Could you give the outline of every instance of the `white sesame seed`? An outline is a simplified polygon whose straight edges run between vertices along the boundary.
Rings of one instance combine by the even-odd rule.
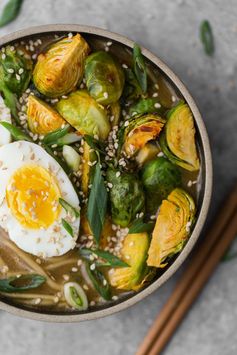
[[[128,66],[124,63],[123,62],[122,66],[124,69],[128,69]]]
[[[164,153],[163,152],[159,152],[157,155],[157,157],[163,157],[164,155]]]
[[[71,270],[73,271],[71,272],[77,272],[78,270],[78,268],[74,267],[73,266]]]
[[[154,106],[156,108],[160,108],[161,107],[160,103],[155,103]]]
[[[173,94],[171,98],[173,103],[174,102],[176,101],[176,98]]]
[[[69,280],[69,276],[66,274],[64,274],[63,277],[64,280],[67,281]]]
[[[112,295],[112,300],[114,300],[114,301],[118,300],[118,296],[114,295],[113,297]]]
[[[90,306],[94,306],[96,304],[95,301],[91,301],[90,304]]]
[[[120,171],[116,172],[116,177],[118,177],[122,174],[119,172]]]
[[[127,127],[129,125],[129,121],[125,121],[124,126],[125,127]]]
[[[158,97],[158,93],[156,92],[154,93],[153,93],[152,97]]]
[[[90,268],[91,270],[95,270],[96,266],[94,262],[93,264],[90,265]]]
[[[87,291],[88,289],[89,291],[89,288],[85,283],[83,286],[83,289]]]
[[[108,92],[104,92],[103,95],[105,98],[108,98],[109,94],[108,96]]]
[[[36,298],[34,302],[35,305],[37,305],[41,303],[41,298]]]
[[[6,54],[4,52],[2,55],[2,60],[5,60],[6,58]]]
[[[19,74],[19,75],[23,74],[24,70],[23,68],[20,68],[18,72]]]
[[[188,187],[191,187],[192,185],[192,181],[190,179],[187,184]]]
[[[106,44],[107,46],[111,46],[112,44],[111,40],[110,42],[109,40]]]

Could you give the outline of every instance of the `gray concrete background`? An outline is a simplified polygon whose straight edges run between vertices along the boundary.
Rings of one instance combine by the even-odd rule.
[[[16,21],[0,30],[0,35],[33,25],[56,23],[75,23],[99,26],[123,34],[140,43],[161,57],[179,76],[185,83],[195,98],[202,113],[210,136],[214,161],[214,195],[209,220],[212,219],[224,196],[230,188],[237,176],[237,80],[237,0],[176,0],[170,1],[166,0],[93,0],[25,0],[21,14]],[[42,355],[73,355],[77,354],[86,355],[98,354],[105,355],[132,355],[167,298],[181,272],[179,272],[159,290],[142,302],[127,310],[110,317],[81,324],[45,324],[17,318],[5,313],[0,312],[0,354],[11,355],[23,355],[27,354]],[[228,355],[237,354],[237,285],[236,281],[237,267],[237,258],[227,263],[221,263],[214,275],[174,336],[164,353],[171,355],[200,355]],[[216,50],[214,58],[209,58],[204,54],[198,38],[199,21],[206,18],[211,22],[215,36]],[[0,0],[0,10],[7,1]]]

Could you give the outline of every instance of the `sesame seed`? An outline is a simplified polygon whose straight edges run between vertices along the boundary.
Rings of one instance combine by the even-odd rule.
[[[175,103],[176,99],[174,95],[173,94],[171,98],[173,103],[174,101]]]
[[[94,306],[96,304],[95,301],[91,301],[90,304],[90,306]]]
[[[93,270],[95,270],[96,265],[94,264],[96,263],[94,263],[90,265],[90,269]]]
[[[6,58],[6,54],[4,52],[2,55],[2,60],[5,60]]]
[[[41,298],[36,298],[34,302],[35,305],[37,305],[41,303]]]
[[[122,66],[124,69],[128,69],[128,66],[124,63],[123,62]]]
[[[190,179],[187,184],[188,187],[191,187],[192,185],[192,181]]]
[[[107,45],[105,48],[106,53],[107,52],[109,51],[109,47]]]
[[[108,96],[108,92],[104,92],[103,95],[105,98],[108,98],[109,94]]]
[[[85,283],[83,286],[84,291],[85,290],[89,290],[89,288]]]
[[[116,177],[118,177],[122,174],[119,172],[120,171],[116,172]]]
[[[124,126],[125,127],[127,127],[129,125],[129,121],[125,121]]]
[[[112,44],[112,42],[110,41],[106,43],[107,46],[111,46]]]
[[[114,295],[113,297],[112,295],[112,300],[114,300],[114,301],[118,300],[118,296]]]
[[[164,155],[164,153],[162,152],[160,152],[156,155],[159,157],[163,157]]]
[[[59,297],[57,296],[55,297],[54,298],[54,303],[58,303],[59,301]]]
[[[158,93],[156,92],[154,93],[153,93],[152,97],[158,97]]]
[[[74,267],[73,266],[71,270],[73,271],[71,272],[77,272],[78,270],[78,268]]]
[[[77,264],[79,266],[83,265],[82,264],[82,260],[80,259],[78,259]]]
[[[23,68],[20,68],[18,72],[19,74],[19,75],[23,74],[24,70]]]
[[[69,276],[66,274],[64,274],[63,277],[64,280],[67,281],[69,280]]]
[[[160,108],[161,107],[160,103],[155,103],[154,106],[156,108]]]
[[[68,37],[70,40],[73,36],[74,35],[70,32],[68,35]]]
[[[113,185],[112,183],[108,183],[107,185],[110,189],[114,186]]]

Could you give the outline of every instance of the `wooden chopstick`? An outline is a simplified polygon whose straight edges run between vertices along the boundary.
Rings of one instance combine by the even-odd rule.
[[[226,201],[223,205],[224,207],[218,215],[213,226],[207,234],[207,237],[197,249],[185,271],[172,294],[165,305],[147,334],[135,355],[151,355],[158,354],[166,344],[169,338],[180,322],[182,318],[202,288],[231,242],[234,238],[237,231],[236,221],[237,219],[237,184]],[[213,263],[214,267],[210,268],[210,263]]]

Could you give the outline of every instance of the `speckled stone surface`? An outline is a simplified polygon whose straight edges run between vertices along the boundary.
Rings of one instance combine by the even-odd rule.
[[[237,113],[237,4],[236,0],[223,1],[219,0],[175,0],[171,1],[157,0],[96,0],[25,0],[21,14],[15,22],[0,30],[0,36],[19,29],[34,25],[54,23],[73,23],[93,25],[121,33],[140,43],[158,55],[175,71],[188,87],[196,100],[204,118],[210,137],[214,161],[214,195],[208,221],[212,219],[224,196],[230,188],[237,176]],[[174,277],[159,290],[142,302],[127,310],[107,318],[80,324],[47,324],[21,319],[0,311],[0,354],[11,355],[23,355],[27,354],[40,355],[76,355],[91,355],[95,354],[108,355],[133,355],[151,323],[169,295],[181,273],[181,269]],[[205,289],[187,316],[164,352],[170,355],[214,355],[228,355],[237,354],[237,284],[236,280],[237,268],[237,258],[227,263],[221,263]],[[199,41],[198,32],[200,21],[206,17],[212,24],[215,37],[216,49],[214,58],[209,58],[204,54]],[[7,1],[0,0],[0,10]]]

